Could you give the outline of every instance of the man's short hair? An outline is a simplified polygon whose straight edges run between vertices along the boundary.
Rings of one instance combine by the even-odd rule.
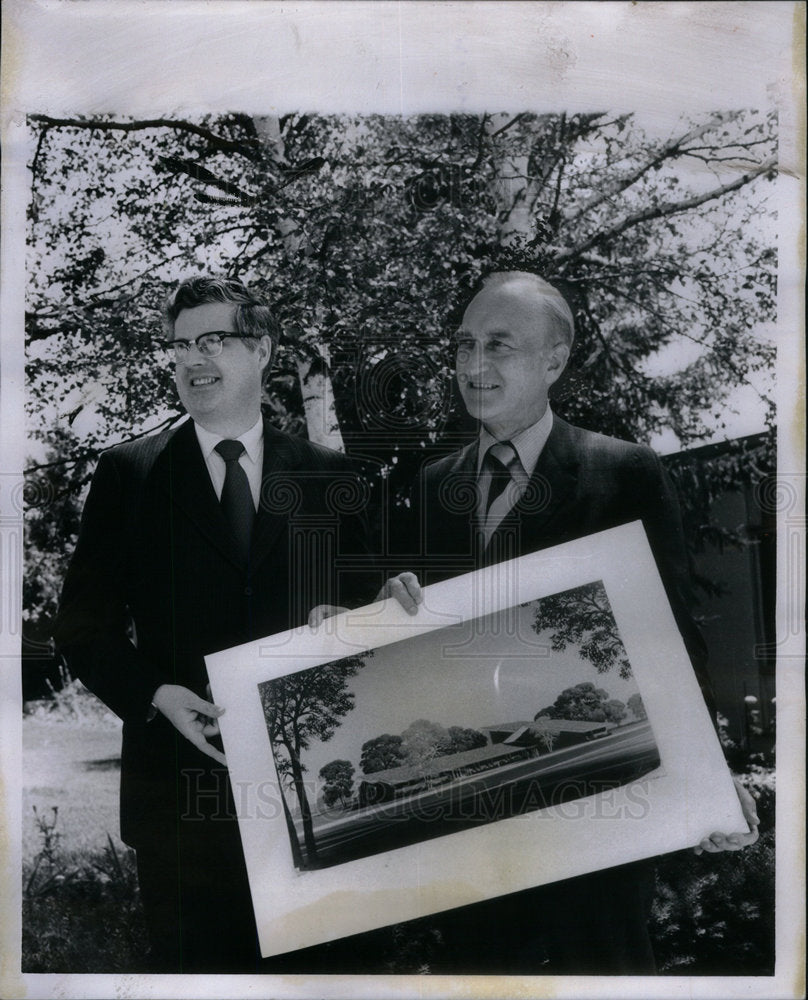
[[[280,327],[269,307],[238,279],[209,277],[191,277],[183,280],[169,297],[164,308],[165,325],[169,335],[173,337],[175,320],[183,310],[210,303],[232,303],[236,305],[234,320],[236,331],[246,338],[260,338],[266,335],[271,338],[273,353],[280,339]]]
[[[574,319],[571,309],[562,295],[556,288],[537,275],[529,271],[509,270],[498,270],[488,273],[483,279],[481,288],[494,288],[518,280],[523,280],[529,284],[541,301],[541,306],[550,321],[553,332],[561,341],[571,348],[574,340]]]

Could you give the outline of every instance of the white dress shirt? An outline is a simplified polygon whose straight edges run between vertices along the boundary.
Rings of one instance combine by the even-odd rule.
[[[221,499],[227,464],[215,449],[217,444],[223,440],[239,440],[244,446],[244,451],[238,459],[247,476],[256,510],[258,509],[261,486],[264,447],[263,436],[263,420],[260,416],[258,421],[248,430],[234,439],[210,432],[195,423],[195,431],[217,498]]]

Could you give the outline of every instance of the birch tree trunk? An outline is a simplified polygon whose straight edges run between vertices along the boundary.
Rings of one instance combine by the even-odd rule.
[[[310,441],[341,452],[345,451],[336,409],[329,367],[330,359],[327,345],[322,340],[316,344],[316,356],[312,359],[298,359],[296,363],[302,396],[308,436]],[[270,158],[279,165],[286,165],[285,149],[278,118],[274,116],[255,116],[253,120],[257,134],[261,139]],[[305,252],[304,241],[292,220],[280,219],[276,226],[288,257],[292,259],[301,252]],[[322,317],[318,307],[315,316],[319,327]]]
[[[526,153],[514,152],[502,157],[499,164],[494,190],[497,206],[497,213],[500,224],[499,235],[500,246],[506,247],[524,239],[530,239],[534,234],[534,209],[538,191],[535,184],[528,181],[529,158]],[[491,138],[498,132],[506,129],[516,116],[505,113],[491,115],[486,122],[486,131]]]

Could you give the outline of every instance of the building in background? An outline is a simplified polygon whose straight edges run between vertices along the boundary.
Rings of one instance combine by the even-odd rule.
[[[775,687],[776,505],[773,501],[774,477],[759,477],[756,486],[729,486],[710,500],[709,508],[710,527],[693,557],[695,574],[714,588],[711,593],[699,586],[697,615],[709,650],[709,668],[719,710],[728,720],[730,737],[754,751],[768,750],[773,747],[775,715]],[[727,442],[712,444],[671,456],[665,461],[680,475],[697,474],[709,463],[719,462],[740,449],[751,457],[764,441],[763,433]]]

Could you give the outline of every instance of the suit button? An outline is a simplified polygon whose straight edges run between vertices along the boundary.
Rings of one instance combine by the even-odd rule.
[[[252,596],[253,592],[252,587],[248,586],[244,588],[244,595],[248,597]]]

